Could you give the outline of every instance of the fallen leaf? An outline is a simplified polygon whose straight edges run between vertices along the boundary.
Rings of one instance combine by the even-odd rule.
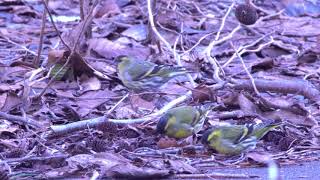
[[[268,164],[272,159],[270,154],[259,152],[248,152],[246,156],[251,159],[255,161],[256,162],[264,164]]]
[[[196,173],[199,171],[194,167],[193,167],[185,162],[180,160],[168,160],[168,162],[170,165],[170,169],[172,169],[175,173],[180,174],[180,173],[185,174],[183,173],[192,174]]]
[[[83,92],[81,93],[84,93],[88,91],[93,91],[102,89],[101,88],[101,84],[100,80],[96,77],[92,77],[90,78],[87,76],[83,75],[82,77],[81,75],[79,82],[80,80],[80,86],[82,87],[81,91]]]
[[[111,91],[106,90],[102,91],[101,90],[99,91],[89,91],[80,96],[75,103],[78,107],[77,106],[76,111],[80,113],[78,114],[82,117],[86,116],[89,113],[94,109],[104,103],[110,100],[109,99],[108,97],[116,96],[114,95],[116,94]]]
[[[126,45],[119,42],[113,42],[104,38],[95,38],[88,41],[89,46],[88,51],[92,50],[94,51],[100,55],[108,59],[111,59],[121,55],[124,55],[133,56],[137,58],[145,59],[149,56],[150,52],[147,48],[141,46],[139,47],[134,47],[136,46],[130,47],[126,46]]]
[[[179,147],[177,140],[176,140],[172,138],[168,139],[169,138],[161,138],[157,143],[158,148],[163,149],[171,147]]]
[[[289,121],[290,122],[297,125],[313,126],[318,125],[318,122],[313,118],[311,116],[309,117],[298,115],[286,110],[281,110],[280,108],[280,110],[269,112],[267,112],[263,113],[263,117],[265,117],[271,119],[275,119],[280,120],[283,122]]]
[[[122,31],[122,35],[135,39],[137,41],[142,41],[146,39],[147,37],[147,27],[146,25],[142,25],[138,24],[140,25],[135,25],[129,28],[123,32]]]

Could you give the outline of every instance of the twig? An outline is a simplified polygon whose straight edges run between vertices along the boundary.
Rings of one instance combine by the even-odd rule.
[[[262,8],[257,6],[253,3],[250,1],[250,5],[254,7],[256,9],[268,15],[273,14],[271,12]]]
[[[0,112],[0,117],[5,118],[6,120],[18,123],[22,123],[26,125],[30,125],[38,128],[44,127],[41,124],[34,120],[30,118],[26,118],[19,116],[9,114],[2,112]]]
[[[56,158],[62,158],[64,159],[70,156],[64,154],[60,154],[58,155],[54,155],[42,157],[34,156],[35,155],[29,156],[27,156],[19,158],[15,158],[7,159],[1,162],[0,160],[0,164],[3,163],[12,163],[28,161],[42,161],[51,159]]]
[[[209,36],[213,34],[214,34],[214,32],[210,32],[212,33],[209,33],[200,38],[196,43],[197,44],[195,44],[189,49],[183,52],[181,55],[185,55],[185,54],[189,53],[201,43],[201,41],[202,41]]]
[[[146,121],[151,120],[159,116],[160,116],[178,104],[183,102],[190,98],[192,93],[193,92],[189,91],[186,94],[179,97],[173,100],[163,107],[158,111],[152,114],[146,116],[142,118],[132,119],[107,119],[106,115],[90,119],[84,120],[76,122],[63,125],[54,125],[50,127],[54,134],[61,134],[70,133],[75,131],[87,129],[88,127],[91,128],[97,127],[103,124],[108,121],[111,122],[119,124],[127,124],[142,123]],[[220,88],[225,84],[217,84],[211,87],[211,88],[215,90]]]
[[[181,60],[181,56],[180,55],[176,53],[176,48],[178,41],[181,37],[181,35],[179,35],[176,40],[174,44],[174,50],[173,48],[174,57],[176,58],[174,58],[179,66],[182,66]],[[193,87],[196,87],[196,84],[190,74],[188,72],[187,76],[189,81]]]
[[[42,1],[44,4],[46,10],[49,16],[51,22],[60,40],[66,48],[70,51],[71,51],[71,49],[63,39],[60,33],[60,32],[55,24],[51,14],[49,10],[48,5],[46,1],[47,0],[42,0]]]
[[[85,16],[84,13],[84,2],[83,1],[85,0],[79,0],[80,16],[82,22],[83,21]]]
[[[191,163],[190,165],[200,167],[208,167],[207,165],[211,164],[209,163],[214,163],[215,165],[220,164],[218,165],[226,166],[231,167],[229,166],[234,166],[233,164],[222,162],[224,161],[219,161],[215,159],[212,158],[210,159],[199,160]]]
[[[0,34],[1,38],[2,37],[8,42],[12,44],[22,48],[24,50],[35,56],[37,56],[37,53],[20,44],[17,43],[4,36]],[[44,55],[43,57],[45,57]]]
[[[83,32],[84,28],[85,28],[88,21],[88,20],[92,14],[93,10],[98,3],[99,0],[95,0],[95,1],[92,7],[89,12],[89,13],[84,22],[81,28],[80,32],[77,37],[71,52],[67,60],[64,64],[53,76],[50,80],[47,85],[35,98],[36,99],[40,98],[46,91],[54,81],[55,79],[60,73],[63,69],[65,69],[75,54],[76,49],[77,45],[78,43],[79,45],[80,38]],[[51,18],[52,18],[50,14],[51,13],[48,13]],[[69,46],[68,45],[68,49],[71,50]],[[48,12],[49,12],[48,8],[47,11]],[[46,7],[47,9],[47,4]]]
[[[91,18],[93,15],[93,11],[97,5],[99,0],[95,0],[90,9],[87,16],[84,21],[83,26],[82,24],[81,29],[79,35],[77,37],[73,47],[72,52],[75,52],[78,44],[81,44],[79,43],[82,33],[83,33],[85,28],[87,27],[89,19],[91,19]]]
[[[235,51],[236,54],[240,60],[243,67],[245,71],[250,79],[251,82],[255,93],[259,96],[260,96],[260,94],[255,84],[255,80],[254,79],[248,70],[248,69],[239,53],[238,52],[235,48],[232,42],[230,42],[230,43],[232,47]]]
[[[84,120],[67,124],[63,125],[54,125],[50,127],[54,134],[55,135],[70,133],[75,131],[82,130],[89,128],[94,128],[99,126],[103,124],[108,121],[111,122],[119,124],[127,124],[140,123],[153,119],[158,116],[162,115],[164,113],[169,109],[182,102],[189,98],[192,92],[190,91],[184,95],[168,103],[168,104],[158,111],[152,114],[146,116],[142,118],[132,119],[109,119],[108,120],[106,116],[101,116],[96,118]]]
[[[313,86],[310,82],[303,80],[271,80],[255,79],[255,84],[258,89],[262,92],[270,91],[280,93],[300,94],[319,104],[320,102],[320,91]],[[232,87],[241,90],[251,90],[253,89],[251,81],[245,80],[232,80],[234,84],[230,86]]]
[[[243,54],[249,52],[257,52],[264,48],[264,47],[268,46],[274,42],[274,40],[272,36],[270,36],[270,38],[271,40],[264,44],[258,45],[260,46],[256,49],[252,50],[247,49],[249,48],[256,45],[258,43],[266,37],[272,33],[268,33],[270,34],[267,34],[259,38],[253,42],[249,44],[244,46],[240,46],[237,51],[232,55],[230,59],[222,65],[222,68],[224,68],[228,65],[237,57],[237,53],[236,52],[241,56]]]
[[[129,95],[129,93],[128,93],[120,99],[106,114],[107,115],[109,115],[113,110],[119,106],[119,104],[123,102]]]
[[[171,46],[168,41],[165,40],[161,35],[156,28],[154,21],[152,10],[152,5],[151,0],[147,0],[147,4],[148,14],[149,21],[151,28],[156,35],[165,45],[171,52],[173,54],[174,54],[173,49],[172,50]]]
[[[213,78],[218,82],[222,82],[222,80],[219,75],[220,73],[220,68],[217,61],[211,57],[211,52],[214,46],[226,41],[227,40],[232,38],[234,33],[241,29],[241,25],[239,24],[229,35],[219,40],[218,40],[220,35],[219,31],[214,41],[210,42],[210,43],[206,49],[205,48],[205,53],[207,61],[211,63],[213,67],[214,71],[214,75]],[[231,11],[232,7],[234,6],[235,2],[233,2],[229,8],[223,19],[220,27],[219,30],[220,32],[223,28],[226,20],[226,18]]]
[[[215,38],[215,41],[219,40],[220,36],[221,33],[225,25],[225,22],[227,17],[230,13],[235,4],[235,1],[233,0],[232,4],[230,5],[225,15],[222,20],[220,27]]]
[[[282,14],[285,10],[286,9],[284,9],[280,10],[280,11],[273,14],[270,14],[266,16],[259,18],[254,25],[250,26],[247,27],[250,27],[255,26],[261,22],[263,21],[271,18]]]
[[[39,66],[40,61],[40,57],[42,50],[43,42],[44,32],[46,25],[47,10],[45,9],[43,9],[42,20],[40,35],[39,42],[38,50],[37,55],[34,60],[33,63],[34,66],[37,67]],[[45,0],[46,4],[48,3],[48,0]]]

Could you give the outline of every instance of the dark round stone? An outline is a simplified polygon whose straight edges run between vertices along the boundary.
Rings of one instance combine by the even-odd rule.
[[[240,4],[242,5],[238,5],[235,10],[235,15],[239,22],[246,25],[250,25],[254,24],[257,20],[258,19],[258,15],[256,10],[253,6],[246,4]]]

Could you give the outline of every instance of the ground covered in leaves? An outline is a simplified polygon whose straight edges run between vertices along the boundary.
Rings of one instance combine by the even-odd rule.
[[[170,1],[162,0],[111,0],[89,1],[61,0],[49,1],[46,9],[45,1],[1,0],[0,5],[0,153],[0,179],[80,178],[124,177],[129,178],[209,178],[249,178],[257,176],[242,174],[220,174],[219,167],[271,166],[275,164],[280,166],[318,159],[320,129],[318,125],[320,96],[320,18],[319,1],[255,1],[253,6],[258,13],[257,21],[252,25],[241,25],[235,15],[235,8],[244,1],[219,0],[215,1],[203,0],[199,1],[185,0]],[[205,102],[215,103],[215,109],[209,113],[203,130],[213,125],[226,123],[241,124],[270,119],[281,121],[283,125],[267,134],[253,151],[234,157],[222,156],[206,150],[198,141],[204,131],[200,132],[194,143],[184,140],[169,139],[156,133],[155,127],[159,118],[166,110],[178,105],[197,105]],[[120,55],[127,55],[151,61],[159,64],[182,65],[195,70],[189,77],[177,79],[158,92],[133,93],[126,88],[117,77],[115,58]]]

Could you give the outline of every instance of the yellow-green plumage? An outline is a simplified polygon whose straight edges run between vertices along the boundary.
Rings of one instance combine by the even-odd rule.
[[[125,56],[121,56],[117,58],[119,62],[117,68],[119,78],[125,86],[131,89],[136,90],[154,90],[160,87],[176,76],[184,75],[188,72],[185,68],[181,67],[176,67],[164,65],[158,65],[151,62],[146,61],[137,59],[132,57]]]
[[[231,155],[235,155],[239,154],[243,152],[249,151],[255,148],[257,141],[261,139],[267,132],[274,128],[279,126],[279,123],[275,124],[264,124],[263,123],[256,125],[252,124],[242,125],[233,125],[217,126],[210,129],[206,131],[203,135],[202,139],[202,143],[212,149],[221,154]]]
[[[61,69],[63,66],[63,64],[58,63],[56,64],[50,69],[49,74],[50,77],[54,77],[55,75],[55,80],[60,80],[64,78],[62,77],[66,77],[66,74],[70,74],[71,73],[72,75],[72,68],[69,67],[71,66],[66,66],[62,69]]]
[[[157,125],[157,130],[159,133],[167,135],[169,137],[180,139],[181,138],[185,138],[194,134],[198,133],[201,129],[203,125],[205,119],[210,109],[205,107],[181,106],[169,110],[161,117]]]

